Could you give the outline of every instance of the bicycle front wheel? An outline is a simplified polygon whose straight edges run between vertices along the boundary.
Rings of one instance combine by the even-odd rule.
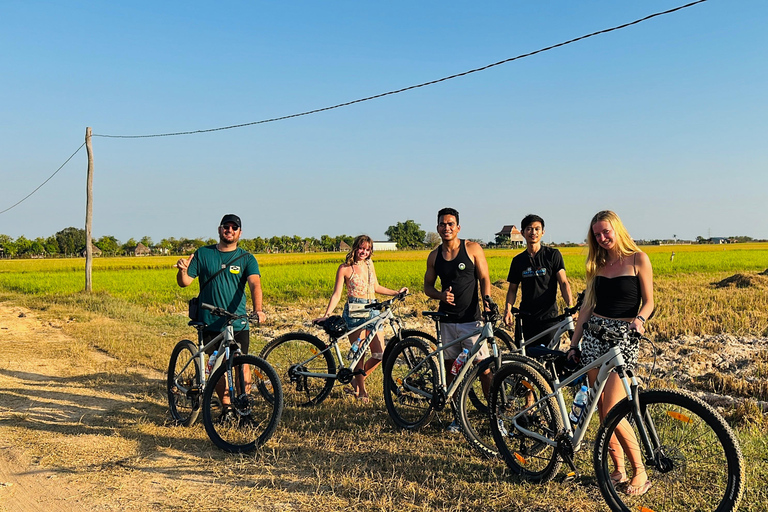
[[[552,389],[543,376],[528,365],[517,362],[510,362],[497,371],[492,381],[490,393],[490,426],[492,435],[500,455],[511,470],[525,480],[536,483],[547,482],[555,476],[562,462],[554,446],[533,437],[529,437],[516,427],[514,421],[521,428],[542,436],[552,442],[563,429],[562,419],[554,395],[548,399],[541,399],[551,393]],[[526,408],[528,411],[520,415]]]
[[[641,392],[638,397],[642,423],[649,432],[653,453],[647,454],[639,441],[640,437],[631,402],[626,399],[618,403],[608,414],[597,434],[594,453],[594,462],[598,484],[607,504],[613,511],[650,510],[658,512],[684,510],[711,511],[731,511],[736,509],[744,492],[743,473],[743,458],[734,432],[714,409],[689,393],[678,390],[650,390]],[[617,484],[609,477],[615,469],[609,450],[609,440],[615,435],[623,445],[640,452],[651,487],[641,496],[627,494],[627,484]],[[625,468],[620,468],[626,475],[633,475],[629,459],[625,453]]]
[[[311,334],[298,332],[293,332],[282,335],[266,345],[261,351],[260,356],[273,366],[281,381],[283,389],[285,403],[290,406],[313,406],[318,404],[328,397],[334,385],[336,369],[336,364],[331,352],[321,340]]]
[[[434,409],[435,391],[438,380],[438,371],[434,360],[428,357],[430,350],[425,342],[417,338],[407,338],[396,344],[389,354],[384,364],[384,398],[388,413],[397,427],[408,430],[418,430],[430,420]]]
[[[167,391],[170,414],[174,421],[181,426],[190,426],[197,420],[200,410],[201,388],[201,376],[198,359],[192,359],[197,350],[195,344],[188,340],[181,340],[176,344],[171,355],[167,375]]]
[[[247,453],[252,452],[262,445],[271,437],[278,425],[283,409],[283,396],[280,381],[274,369],[263,359],[250,355],[244,355],[233,358],[232,367],[233,384],[234,393],[230,393],[227,372],[227,364],[222,364],[212,375],[203,395],[203,419],[206,431],[209,437],[218,448],[231,453]],[[269,390],[269,396],[262,395],[261,389]]]
[[[458,399],[458,406],[455,411],[456,419],[462,427],[462,431],[470,446],[480,455],[489,458],[497,457],[499,453],[492,435],[487,395],[489,391],[484,392],[481,376],[488,370],[491,374],[487,380],[489,387],[492,378],[496,371],[496,361],[493,357],[489,357],[472,367],[463,380],[457,393]],[[538,362],[520,354],[503,353],[502,358],[502,366],[514,361],[529,365],[546,377],[549,373]]]

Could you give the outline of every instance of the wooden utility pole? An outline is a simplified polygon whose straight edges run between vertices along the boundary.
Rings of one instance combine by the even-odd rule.
[[[92,132],[90,127],[87,127],[85,138],[88,159],[87,174],[87,191],[85,228],[86,238],[85,292],[92,292],[92,261],[93,257],[92,244],[92,221],[93,199],[93,155],[91,139]]]

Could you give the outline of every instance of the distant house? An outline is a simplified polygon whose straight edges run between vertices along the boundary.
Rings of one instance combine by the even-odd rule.
[[[709,237],[709,242],[713,244],[726,244],[730,242],[728,238],[722,237],[711,237],[710,239]]]
[[[341,252],[348,252],[352,249],[351,248],[345,241],[341,241],[339,244],[339,249],[337,249]]]
[[[92,244],[92,255],[95,257],[100,256],[102,255],[102,251],[96,246]],[[86,250],[84,247],[81,253],[81,256],[85,257],[86,255]]]
[[[146,256],[151,254],[151,253],[150,249],[140,242],[139,242],[133,252],[135,256]]]
[[[393,251],[397,250],[397,246],[396,242],[392,241],[373,241],[373,247],[374,251]]]
[[[497,243],[504,244],[508,244],[514,247],[519,247],[525,244],[525,240],[520,231],[516,227],[515,225],[505,225],[500,232],[495,233]]]

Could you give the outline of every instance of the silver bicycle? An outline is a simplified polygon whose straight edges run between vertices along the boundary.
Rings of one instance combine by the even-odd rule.
[[[538,483],[552,480],[564,461],[570,468],[569,477],[578,477],[573,455],[585,444],[584,439],[609,375],[616,370],[628,396],[611,409],[599,429],[594,443],[593,462],[599,489],[612,511],[736,510],[744,490],[743,459],[737,438],[722,416],[704,402],[682,390],[641,390],[634,375],[627,369],[618,345],[624,335],[604,331],[601,335],[613,345],[608,352],[589,365],[560,381],[555,371],[547,378],[531,365],[519,362],[507,363],[494,376],[490,393],[491,430],[500,454],[509,468],[525,480]],[[609,441],[620,427],[624,432],[626,426],[633,433],[622,437],[642,454],[651,486],[643,495],[629,495],[619,482],[611,479],[611,472],[618,470],[628,475],[627,468],[614,468],[609,454]],[[599,373],[589,389],[587,402],[577,424],[571,425],[563,393],[565,387],[584,376],[592,369],[599,369]]]
[[[213,443],[221,449],[232,453],[252,452],[268,440],[277,428],[283,410],[282,387],[275,371],[266,361],[255,356],[242,354],[239,345],[234,338],[233,321],[244,318],[254,319],[245,315],[235,315],[226,310],[202,303],[200,307],[209,310],[213,315],[227,318],[224,330],[207,344],[203,344],[203,331],[207,325],[201,322],[190,322],[198,331],[198,345],[188,340],[181,340],[173,349],[168,367],[167,386],[169,406],[172,418],[180,425],[189,426],[195,422],[202,411],[206,431]],[[204,371],[208,358],[206,351],[218,346],[218,355],[208,377]]]
[[[402,322],[393,312],[394,303],[403,301],[408,293],[401,293],[386,301],[367,304],[365,308],[380,311],[379,315],[373,317],[350,331],[340,317],[336,316],[327,319],[318,325],[324,329],[329,338],[327,343],[311,333],[303,332],[289,332],[275,339],[263,348],[260,355],[275,368],[281,380],[286,404],[296,406],[313,406],[319,404],[329,396],[336,381],[345,384],[350,383],[355,375],[362,373],[362,370],[353,370],[366,355],[367,350],[377,333],[389,325],[394,333],[387,345],[407,337],[416,337],[427,342],[435,342],[433,337],[421,331],[403,328]],[[361,329],[368,329],[368,334],[360,343],[358,350],[349,361],[345,361],[339,342],[352,333]]]

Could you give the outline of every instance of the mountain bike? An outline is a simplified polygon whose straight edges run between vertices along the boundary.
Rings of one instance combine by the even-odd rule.
[[[711,406],[683,390],[641,390],[633,373],[627,367],[617,344],[624,335],[603,330],[601,337],[611,343],[609,351],[592,363],[561,381],[554,371],[547,378],[531,366],[518,362],[508,363],[496,373],[490,387],[491,430],[500,454],[510,469],[525,480],[539,483],[551,480],[564,462],[571,468],[570,478],[578,477],[573,455],[582,447],[586,432],[610,373],[615,369],[628,396],[612,408],[598,430],[594,444],[593,463],[599,488],[612,511],[735,510],[744,492],[744,463],[737,438],[725,421]],[[630,427],[642,456],[651,486],[643,495],[629,495],[621,488],[622,484],[611,479],[612,471],[619,470],[627,475],[627,468],[613,468],[609,452],[609,441],[620,425]],[[599,373],[589,389],[587,402],[577,424],[571,425],[562,391],[568,385],[587,374],[591,369],[599,369]],[[631,443],[631,436],[624,436]]]
[[[253,319],[247,315],[235,315],[223,309],[202,303],[199,307],[210,310],[213,315],[227,318],[224,330],[207,344],[203,343],[203,331],[206,326],[203,322],[190,322],[198,331],[198,346],[188,340],[182,340],[173,349],[169,365],[167,385],[170,412],[175,421],[181,425],[188,426],[194,423],[202,410],[206,432],[214,444],[221,449],[233,453],[245,453],[253,451],[269,439],[276,429],[282,413],[283,405],[281,384],[274,369],[263,359],[250,355],[242,355],[238,344],[234,338],[233,321],[244,318]],[[218,355],[208,377],[201,369],[206,367],[206,351],[218,345]]]
[[[498,307],[487,295],[484,300],[487,309],[483,312],[484,326],[447,344],[443,344],[440,332],[440,322],[449,315],[441,312],[425,311],[422,315],[432,318],[436,325],[436,348],[422,340],[414,337],[406,338],[392,346],[384,362],[384,400],[391,419],[398,428],[417,431],[429,422],[434,412],[443,410],[448,403],[454,402],[452,407],[457,420],[466,413],[469,394],[473,393],[472,384],[476,379],[469,379],[467,375],[479,376],[478,368],[488,368],[489,364],[501,365],[502,355],[496,340],[494,324],[501,319]],[[480,335],[469,352],[466,362],[451,384],[447,384],[444,350],[476,335]],[[478,352],[486,342],[490,344],[491,357],[474,366]],[[462,386],[469,386],[463,394],[464,400],[452,400],[454,396],[462,395]],[[507,354],[503,357],[517,357],[512,354]],[[482,390],[478,389],[479,396],[483,396]],[[509,334],[504,333],[510,343]]]
[[[306,332],[289,332],[275,339],[263,348],[260,355],[275,368],[281,380],[286,404],[296,406],[313,406],[319,404],[329,396],[336,381],[348,385],[356,374],[362,374],[363,370],[353,370],[365,356],[367,349],[378,332],[388,323],[394,333],[387,344],[409,337],[416,337],[428,343],[435,341],[433,337],[418,330],[404,329],[401,321],[393,312],[394,303],[403,302],[408,293],[401,293],[386,301],[366,304],[364,308],[378,310],[380,314],[373,317],[354,329],[349,330],[341,317],[333,316],[316,325],[323,328],[329,338],[327,343],[314,335]],[[359,349],[346,364],[339,343],[352,333],[362,329],[368,329],[368,335],[360,341]]]
[[[505,345],[514,347],[510,353],[502,353],[501,358],[501,365],[514,361],[532,365],[550,380],[550,370],[538,361],[556,360],[558,373],[562,375],[566,372],[565,365],[565,353],[558,351],[562,335],[572,335],[574,327],[574,314],[579,310],[583,297],[583,293],[578,296],[577,304],[570,308],[565,308],[564,313],[555,318],[556,324],[526,341],[522,333],[522,318],[526,315],[514,306],[511,311],[515,317],[515,340],[511,339],[505,331],[494,329],[494,336],[499,339],[507,338]],[[458,395],[462,413],[456,418],[469,445],[480,455],[489,458],[497,457],[499,453],[492,435],[487,397],[483,392],[479,376],[489,370],[494,374],[498,367],[496,358],[488,358],[472,368],[468,373]],[[540,340],[552,337],[548,346],[540,346]]]

